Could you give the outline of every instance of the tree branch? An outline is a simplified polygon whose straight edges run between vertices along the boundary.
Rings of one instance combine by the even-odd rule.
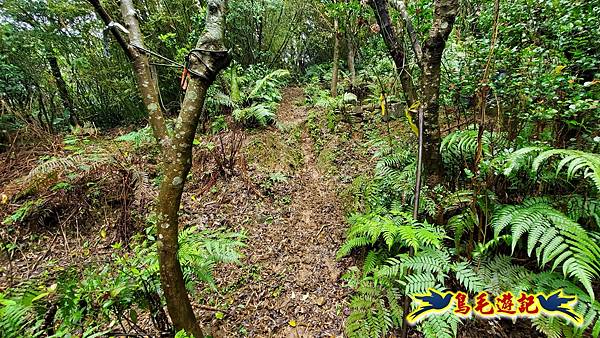
[[[105,10],[100,3],[99,0],[87,0],[94,8],[96,12],[100,17],[104,23],[109,29],[117,42],[120,46],[130,61],[133,61],[133,55],[130,50],[128,44],[121,35],[119,29],[115,26],[111,24],[113,21],[109,14]]]
[[[401,15],[405,23],[406,29],[409,35],[411,41],[411,45],[416,57],[418,63],[421,65],[422,57],[422,50],[421,45],[419,41],[411,19],[406,8],[406,6],[403,0],[391,0],[391,4]]]
[[[121,13],[129,33],[130,44],[128,45],[128,49],[133,56],[133,62],[141,95],[149,115],[150,124],[152,127],[154,135],[157,139],[163,148],[169,143],[169,139],[163,112],[158,89],[157,78],[154,78],[148,60],[148,56],[140,52],[136,47],[144,48],[143,38],[132,0],[121,0]]]
[[[162,147],[169,142],[169,139],[159,94],[158,90],[157,79],[153,77],[147,56],[131,45],[143,48],[143,37],[141,33],[133,4],[131,0],[125,0],[121,1],[121,10],[126,26],[128,26],[130,44],[125,41],[111,17],[102,6],[99,0],[88,0],[102,20],[109,29],[127,56],[129,60],[133,61],[134,68],[138,83],[139,90],[149,115],[149,121],[153,131],[154,136]]]
[[[386,0],[370,0],[369,4],[372,8],[375,14],[380,30],[382,36],[392,58],[396,66],[400,79],[403,90],[406,96],[408,106],[411,106],[418,100],[416,91],[412,82],[412,77],[408,69],[405,50],[399,40],[392,26],[387,6]]]

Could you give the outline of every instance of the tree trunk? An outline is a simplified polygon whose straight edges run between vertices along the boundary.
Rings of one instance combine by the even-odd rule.
[[[424,166],[428,185],[433,186],[440,183],[443,177],[443,165],[440,150],[441,137],[439,127],[439,83],[440,71],[434,67],[426,65],[422,75],[421,82],[422,100],[421,102],[425,127],[423,131],[423,151],[428,155],[424,157]],[[427,52],[423,54],[426,61],[428,57]]]
[[[408,68],[405,52],[402,43],[398,38],[393,28],[387,7],[387,3],[386,0],[372,0],[368,2],[375,14],[380,30],[382,36],[390,54],[394,62],[399,75],[401,84],[406,97],[407,104],[410,108],[417,100],[417,93],[412,82],[412,78]]]
[[[161,184],[157,204],[158,223],[157,223],[159,263],[161,286],[164,293],[170,318],[176,330],[184,329],[198,338],[204,336],[193,311],[187,292],[180,263],[178,257],[178,215],[184,186],[188,174],[191,168],[192,144],[196,129],[185,128],[182,134],[177,134],[172,141],[173,145],[166,146],[163,152],[164,160],[164,177]],[[180,123],[197,126],[199,115],[196,110],[203,105],[204,99],[208,85],[199,81],[190,81],[185,96],[180,117],[186,113],[186,120]]]
[[[50,116],[46,108],[41,90],[40,90],[38,94],[38,98],[39,112],[38,119],[39,119],[42,126],[42,128],[45,124],[47,129],[50,133],[54,133],[53,126],[53,120],[50,119]]]
[[[443,174],[443,165],[440,152],[441,135],[439,128],[439,95],[441,64],[442,55],[448,38],[453,26],[458,10],[458,0],[436,0],[434,4],[434,16],[432,26],[429,32],[428,37],[422,47],[419,42],[405,6],[403,0],[392,0],[392,4],[399,10],[405,22],[405,26],[408,31],[414,53],[422,72],[420,80],[420,97],[416,92],[406,65],[406,54],[401,42],[397,37],[390,20],[386,0],[372,0],[368,2],[375,12],[382,36],[399,72],[401,83],[407,99],[408,106],[412,106],[414,102],[419,102],[424,115],[423,142],[423,151],[426,155],[423,161],[424,172],[429,186],[434,186],[442,182]]]
[[[165,295],[170,316],[177,329],[185,329],[196,337],[203,337],[189,301],[178,257],[178,213],[184,186],[192,163],[192,148],[194,139],[207,91],[220,70],[225,69],[231,60],[224,48],[223,41],[226,0],[213,0],[208,2],[208,7],[205,32],[196,45],[196,52],[190,53],[190,70],[201,76],[192,76],[189,82],[170,144],[164,148],[163,153],[165,157],[165,176],[160,188],[157,205],[158,225],[158,244],[161,282]]]
[[[350,81],[351,87],[354,87],[356,83],[356,77],[355,60],[356,52],[354,44],[351,37],[348,37],[347,41],[348,47],[348,53],[347,58],[348,66],[350,73]]]
[[[223,41],[226,0],[208,0],[207,5],[206,24],[204,32],[189,55],[190,78],[180,112],[172,136],[167,131],[163,110],[160,104],[156,75],[152,73],[143,43],[143,38],[132,0],[121,0],[121,12],[129,33],[130,43],[127,45],[117,29],[110,29],[127,55],[132,61],[138,82],[138,88],[148,111],[153,132],[160,144],[163,157],[164,178],[161,184],[157,204],[157,223],[159,264],[161,285],[166,299],[169,315],[176,330],[182,329],[198,338],[204,336],[195,316],[187,292],[178,256],[178,216],[184,185],[192,164],[192,150],[193,142],[207,90],[219,72],[229,64],[230,60],[228,53],[224,50]],[[97,0],[88,0],[94,7],[106,25],[113,21]]]
[[[333,63],[333,67],[331,85],[331,96],[336,98],[337,94],[337,87],[339,68],[339,34],[338,19],[334,17],[334,40]]]
[[[63,106],[69,113],[69,124],[75,127],[80,125],[73,103],[70,96],[65,82],[62,75],[56,56],[52,53],[48,53],[47,57],[51,70],[53,76],[55,80]]]
[[[436,0],[435,3],[433,24],[429,32],[429,36],[423,45],[422,64],[421,91],[422,98],[421,103],[424,114],[424,153],[429,154],[424,159],[424,167],[427,174],[427,183],[432,187],[442,182],[444,170],[440,150],[441,137],[439,126],[439,90],[440,84],[441,62],[446,43],[452,29],[458,10],[458,0]]]

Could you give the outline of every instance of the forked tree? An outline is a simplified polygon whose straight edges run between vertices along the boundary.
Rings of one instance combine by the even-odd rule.
[[[443,165],[440,152],[441,135],[439,125],[439,97],[441,66],[442,56],[448,39],[453,27],[459,8],[459,0],[435,0],[434,3],[432,24],[426,38],[421,43],[413,27],[412,22],[405,5],[404,0],[390,0],[390,4],[398,10],[402,18],[417,64],[422,72],[418,86],[413,83],[413,77],[408,68],[407,54],[402,40],[398,35],[392,24],[389,13],[387,0],[370,0],[369,4],[374,11],[382,36],[399,74],[400,81],[409,107],[418,105],[420,114],[423,114],[424,123],[423,134],[423,161],[428,183],[432,186],[442,182],[443,174]]]
[[[224,47],[224,32],[226,0],[208,0],[205,30],[188,56],[188,66],[190,77],[182,104],[173,130],[169,131],[166,125],[163,108],[160,103],[157,77],[152,70],[137,16],[132,0],[121,0],[121,12],[129,42],[120,33],[119,25],[115,24],[98,0],[88,0],[94,7],[97,13],[110,30],[121,47],[132,63],[139,91],[148,113],[150,124],[161,151],[164,177],[161,183],[156,208],[157,220],[158,248],[161,286],[164,293],[170,318],[176,330],[184,329],[198,338],[203,336],[200,326],[196,319],[186,289],[178,255],[178,216],[184,185],[192,164],[192,146],[207,91],[219,72],[228,66],[230,58]]]

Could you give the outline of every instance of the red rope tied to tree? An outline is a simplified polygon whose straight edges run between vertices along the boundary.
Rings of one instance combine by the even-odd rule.
[[[184,66],[181,76],[180,85],[183,91],[184,89],[184,92],[187,88],[189,79],[189,72],[187,66],[188,65]]]

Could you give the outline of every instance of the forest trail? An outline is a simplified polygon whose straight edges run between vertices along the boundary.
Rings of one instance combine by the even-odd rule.
[[[344,215],[337,196],[335,182],[321,173],[316,163],[316,154],[306,126],[307,108],[300,106],[304,91],[300,88],[287,88],[283,94],[283,99],[278,110],[278,123],[298,128],[299,138],[303,161],[293,176],[287,179],[282,190],[289,194],[289,201],[278,207],[277,201],[281,196],[276,192],[271,203],[276,204],[270,212],[244,227],[248,235],[246,251],[248,255],[241,268],[247,276],[245,285],[225,296],[231,303],[232,307],[223,323],[212,322],[220,329],[212,328],[213,334],[226,336],[245,335],[252,337],[332,337],[343,336],[345,305],[344,300],[348,293],[339,278],[348,265],[335,260],[335,255],[345,236],[346,226]],[[273,133],[267,130],[259,133]],[[276,133],[286,133],[280,129]]]

